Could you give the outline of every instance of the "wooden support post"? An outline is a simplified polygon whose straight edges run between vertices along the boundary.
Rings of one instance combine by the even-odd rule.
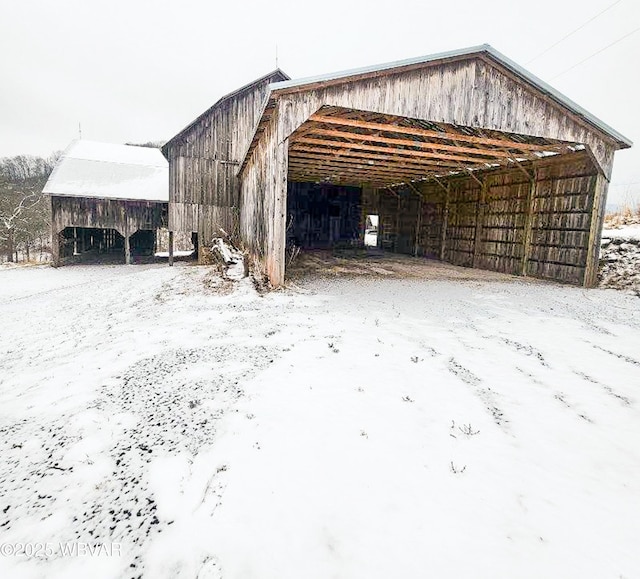
[[[52,260],[52,264],[54,267],[58,267],[61,265],[60,254],[60,237],[59,233],[55,229],[55,224],[52,228],[51,242]]]
[[[125,229],[124,241],[125,263],[127,265],[131,264],[130,240],[129,232]]]
[[[413,255],[417,257],[419,245],[419,238],[421,221],[422,207],[422,195],[418,189],[414,185],[409,182],[407,184],[412,191],[418,196],[418,211],[416,221],[416,225],[414,239],[414,244]]]
[[[599,171],[592,181],[590,228],[583,286],[587,288],[591,288],[596,286],[599,266],[599,259],[602,230],[606,205],[606,201],[608,186],[608,181],[602,173]]]
[[[74,256],[78,254],[78,228],[74,226],[73,233],[74,237],[73,242],[73,252]]]
[[[446,186],[434,175],[433,174],[432,178],[435,183],[438,184],[441,189],[447,194],[448,194],[449,190],[449,184],[448,182]]]
[[[270,199],[273,223],[267,238],[266,267],[270,282],[273,287],[283,286],[285,282],[286,266],[287,185],[288,171],[288,139],[285,139],[276,146],[274,162],[272,166],[275,171],[275,177],[268,192]]]
[[[397,198],[397,204],[395,224],[395,233],[393,249],[394,253],[398,253],[398,249],[400,234],[399,236],[400,221],[401,199],[400,195],[398,193]]]
[[[472,263],[472,267],[478,267],[481,253],[482,238],[482,234],[486,201],[487,182],[482,180],[476,213],[476,223],[474,239],[474,249]]]
[[[534,211],[535,193],[537,183],[536,178],[536,174],[534,171],[534,176],[530,183],[527,196],[525,208],[525,218],[523,234],[523,252],[520,272],[522,276],[528,276],[528,262],[530,258],[531,249],[532,233],[533,215]]]
[[[174,232],[170,230],[169,233],[169,240],[168,245],[169,245],[168,249],[169,255],[168,260],[169,266],[173,266],[174,256]]]
[[[420,232],[422,211],[422,198],[423,197],[419,196],[418,201],[418,211],[417,215],[415,235],[414,246],[414,250],[413,255],[416,256],[418,255],[419,243]]]
[[[441,229],[440,249],[440,253],[439,257],[441,261],[445,261],[446,249],[446,239],[448,223],[449,209],[450,183],[447,184],[445,191],[445,196],[443,213],[443,217]]]

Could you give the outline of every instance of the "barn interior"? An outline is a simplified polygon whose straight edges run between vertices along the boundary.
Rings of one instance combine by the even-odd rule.
[[[62,263],[122,263],[126,261],[126,245],[124,236],[116,229],[110,229],[83,227],[66,227],[59,233],[59,257]],[[157,230],[138,230],[129,237],[130,261],[135,262],[145,258],[152,258],[157,248]]]
[[[580,283],[584,281],[598,170],[589,150],[583,144],[427,121],[337,107],[325,106],[303,123],[289,138],[287,214],[287,244],[305,249],[346,247],[363,247],[372,221],[368,216],[378,216],[375,245],[387,251],[443,260],[453,264]]]

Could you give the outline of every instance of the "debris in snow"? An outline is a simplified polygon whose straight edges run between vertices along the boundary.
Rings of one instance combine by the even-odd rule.
[[[640,297],[640,226],[630,227],[619,230],[605,230],[601,244],[599,281],[601,287],[633,290]]]
[[[237,249],[233,244],[230,238],[223,229],[219,229],[223,236],[214,238],[212,241],[211,252],[216,260],[224,269],[223,273],[226,278],[231,280],[238,281],[248,275],[248,265],[247,256]]]
[[[466,465],[462,466],[461,468],[456,466],[453,462],[452,460],[450,463],[450,467],[451,471],[455,474],[460,474],[464,473],[466,469]]]

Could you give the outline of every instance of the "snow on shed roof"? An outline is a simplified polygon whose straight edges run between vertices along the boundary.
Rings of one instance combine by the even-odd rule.
[[[168,163],[159,149],[81,140],[76,140],[65,151],[45,185],[43,193],[50,195],[130,200],[143,200],[168,202]]]

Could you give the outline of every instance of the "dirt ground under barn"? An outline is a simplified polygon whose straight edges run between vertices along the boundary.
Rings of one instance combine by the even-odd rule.
[[[0,544],[47,544],[36,556],[5,550],[0,558],[1,577],[122,577],[277,578],[473,576],[510,577],[633,577],[640,566],[637,538],[640,534],[640,300],[633,293],[578,288],[405,258],[334,258],[329,264],[315,253],[301,258],[289,289],[259,296],[249,281],[224,282],[207,267],[188,265],[30,267],[0,270]],[[95,556],[70,556],[62,548],[80,544],[112,546]]]

